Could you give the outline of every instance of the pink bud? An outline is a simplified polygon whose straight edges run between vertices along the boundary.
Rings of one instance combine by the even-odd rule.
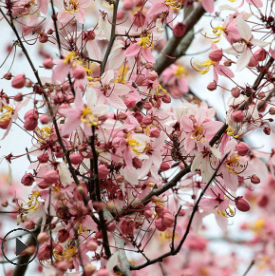
[[[158,77],[158,75],[156,71],[150,71],[148,75],[148,79],[151,81],[155,81]]]
[[[31,230],[35,228],[35,224],[34,221],[31,220],[29,221],[25,224],[25,228],[29,230]]]
[[[181,22],[179,22],[174,26],[173,30],[173,34],[174,32],[175,37],[181,37],[185,34],[186,30],[186,25]]]
[[[166,171],[170,169],[170,166],[168,162],[163,162],[160,167],[161,172],[162,171]]]
[[[214,91],[217,87],[217,83],[216,82],[212,82],[207,85],[207,89],[210,91]]]
[[[236,87],[231,90],[231,95],[236,98],[238,98],[239,97],[241,92],[239,88]]]
[[[218,62],[222,59],[223,55],[223,51],[220,49],[213,49],[215,50],[211,50],[209,53],[209,57],[212,61],[217,62]]]
[[[109,170],[106,165],[99,165],[98,168],[98,175],[99,179],[103,179],[106,178],[109,173]]]
[[[39,119],[42,124],[47,124],[51,121],[51,117],[47,114],[43,114]]]
[[[18,94],[14,96],[14,100],[19,102],[23,100],[23,96],[22,93],[18,93]]]
[[[125,101],[125,106],[126,104],[127,108],[134,108],[135,107],[137,102],[135,98],[131,97],[128,97]]]
[[[106,269],[102,269],[104,268],[100,269],[101,270],[97,271],[96,276],[111,276],[112,275],[110,271]]]
[[[260,195],[257,201],[258,205],[263,208],[266,207],[269,202],[269,198],[265,195]]]
[[[253,184],[259,184],[261,181],[259,177],[255,174],[253,176],[252,174],[251,181]]]
[[[124,12],[121,10],[117,12],[117,20],[120,20],[124,18]]]
[[[68,262],[64,261],[59,261],[56,265],[57,269],[58,269],[64,272],[68,269],[69,269],[70,264]]]
[[[171,97],[167,94],[166,94],[162,97],[162,101],[165,103],[171,103]]]
[[[245,144],[247,143],[241,142],[236,146],[236,149],[239,155],[243,156],[247,155],[250,149],[249,145]]]
[[[46,33],[42,32],[40,35],[39,40],[40,43],[46,43],[48,41],[48,37]]]
[[[11,80],[12,76],[12,75],[9,71],[8,73],[4,74],[3,78],[7,80]]]
[[[114,222],[110,222],[107,227],[107,229],[109,232],[113,232],[116,228],[116,224]]]
[[[39,251],[37,256],[40,261],[46,260],[50,259],[51,255],[51,249],[50,245],[46,244],[45,245],[39,248]]]
[[[3,129],[7,129],[10,124],[11,120],[12,119],[9,119],[3,122],[0,121],[0,128]]]
[[[50,184],[54,183],[59,180],[59,173],[55,170],[49,170],[44,174],[43,178],[46,183]]]
[[[235,200],[235,202],[237,209],[243,212],[245,212],[249,211],[251,207],[249,202],[244,198],[241,195],[239,198],[238,196]]]
[[[273,107],[272,106],[269,110],[269,114],[274,115],[275,115],[275,108]]]
[[[35,130],[35,128],[36,128],[38,124],[38,120],[36,118],[32,117],[28,117],[25,121],[24,124],[24,128],[29,131]]]
[[[135,157],[133,160],[133,165],[136,169],[140,169],[142,166],[142,160],[138,159],[140,158]]]
[[[155,220],[155,226],[157,230],[161,231],[165,231],[167,228],[163,223],[162,219],[160,218],[159,218]]]
[[[141,11],[137,11],[134,15],[133,21],[135,26],[139,27],[139,28],[143,26],[145,22],[146,17],[145,16]]]
[[[84,79],[86,75],[86,72],[84,68],[79,66],[79,67],[74,68],[73,71],[73,77],[76,79]]]
[[[132,10],[132,9],[134,6],[134,1],[130,0],[124,0],[123,3],[123,9],[126,10]]]
[[[160,129],[156,127],[155,127],[153,129],[152,127],[149,131],[150,135],[150,137],[158,138],[160,134]]]
[[[38,119],[39,117],[37,110],[33,109],[31,109],[25,113],[24,117],[25,121],[27,118],[33,118]]]
[[[25,86],[26,78],[25,80],[25,76],[24,74],[21,74],[17,75],[17,76],[13,78],[12,83],[12,87],[19,89],[24,87]]]
[[[152,116],[148,115],[147,115],[142,119],[142,123],[143,125],[147,125],[147,126],[152,124],[153,123],[153,119]]]
[[[255,59],[259,62],[264,61],[266,59],[267,53],[265,49],[261,48],[259,49],[256,51],[255,51],[254,55]]]
[[[21,183],[26,186],[31,186],[33,184],[34,180],[34,178],[32,174],[30,173],[28,173],[24,175],[21,179]]]
[[[86,244],[86,248],[90,251],[95,251],[97,249],[98,245],[96,242],[91,240],[92,241],[88,241]]]
[[[175,218],[174,217],[174,216],[169,213],[165,213],[163,216],[162,221],[163,225],[167,226],[165,227],[170,227],[174,225]]]
[[[70,155],[70,159],[72,164],[77,165],[81,164],[81,163],[83,159],[81,155],[82,154],[77,153],[73,153],[75,154]]]
[[[252,56],[249,62],[248,67],[254,67],[258,65],[258,61],[256,60],[254,56]]]
[[[152,108],[152,104],[148,102],[144,102],[143,105],[143,107],[147,110],[153,109]]]
[[[271,133],[271,128],[269,127],[265,127],[263,130],[263,131],[266,135],[270,135]]]
[[[153,214],[152,210],[148,209],[144,211],[144,215],[146,219],[150,219],[151,218]]]
[[[40,232],[37,238],[37,239],[39,243],[40,244],[44,243],[49,240],[50,237],[48,233],[46,232],[41,232],[41,234]]]
[[[55,64],[54,63],[52,59],[51,58],[47,58],[49,59],[44,60],[43,65],[45,69],[52,69]]]
[[[241,110],[236,110],[238,111],[234,111],[231,116],[233,120],[233,121],[238,123],[243,121],[245,117],[245,115],[243,111]]]
[[[69,232],[67,230],[63,229],[62,229],[58,231],[58,239],[60,243],[64,243],[69,237]]]
[[[44,189],[48,188],[50,185],[49,183],[43,180],[41,181],[37,184],[37,185],[39,188]]]
[[[49,156],[47,152],[46,152],[39,154],[37,157],[37,158],[40,163],[47,163],[49,159]]]
[[[134,224],[134,221],[130,219],[128,219],[127,218],[122,221],[121,220],[119,227],[120,225],[121,232],[126,235],[133,234],[135,222]]]

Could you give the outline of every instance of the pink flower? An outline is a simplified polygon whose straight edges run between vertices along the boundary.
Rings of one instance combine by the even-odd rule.
[[[91,130],[91,126],[97,126],[99,123],[99,117],[103,116],[107,111],[107,106],[103,105],[97,105],[96,93],[88,87],[86,93],[87,103],[84,103],[82,97],[80,90],[76,90],[75,100],[74,103],[74,107],[64,108],[61,107],[58,112],[66,117],[66,121],[62,129],[62,134],[65,135],[71,134],[73,131],[81,125],[87,135],[91,136],[92,134]]]
[[[137,43],[135,43],[129,46],[124,53],[125,57],[129,57],[138,56],[140,55],[148,62],[154,63],[156,61],[155,60],[151,52],[151,51],[154,47],[153,41],[152,37],[150,33],[146,33],[148,34],[145,36],[141,36]]]
[[[109,70],[105,73],[104,73],[101,79],[101,85],[98,85],[94,86],[94,87],[97,92],[98,98],[98,102],[102,104],[106,102],[113,106],[113,107],[122,110],[128,109],[127,108],[121,96],[128,94],[130,92],[130,88],[118,82],[114,83],[115,78],[114,73],[114,71],[110,70]]]
[[[61,10],[58,14],[58,19],[61,23],[65,24],[73,18],[75,17],[75,19],[79,22],[77,23],[84,24],[85,22],[85,11],[84,9],[89,7],[92,3],[92,1],[90,0],[66,0],[64,1],[55,1],[56,6]]]

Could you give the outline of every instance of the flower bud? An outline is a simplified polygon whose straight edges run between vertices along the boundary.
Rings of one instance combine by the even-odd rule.
[[[110,271],[107,269],[101,268],[98,272],[97,270],[96,276],[111,276],[112,275]],[[131,1],[133,0],[129,0]]]
[[[128,106],[126,107],[130,109],[135,107],[136,106],[136,102],[137,102],[135,98],[131,97],[127,98],[125,101],[125,105]]]
[[[148,219],[152,218],[153,213],[152,210],[148,209],[144,211],[144,215],[146,219]]]
[[[168,162],[163,162],[160,167],[161,172],[162,171],[166,171],[170,169],[170,166]]]
[[[144,118],[143,116],[142,123],[143,125],[147,125],[147,126],[152,124],[153,123],[153,119],[152,116],[148,115],[147,114]]]
[[[3,129],[7,129],[10,124],[11,120],[12,119],[9,119],[3,122],[0,121],[0,128]]]
[[[58,239],[60,243],[64,243],[69,237],[69,232],[67,230],[63,229],[62,229],[58,231]]]
[[[39,154],[37,157],[37,158],[40,163],[47,163],[49,159],[49,156],[47,152],[46,152]]]
[[[135,157],[133,160],[133,164],[134,168],[139,169],[142,167],[142,160],[138,159],[140,158]]]
[[[253,175],[252,175],[251,179],[251,183],[255,184],[259,184],[261,181],[259,177],[255,174]]]
[[[148,79],[151,81],[155,81],[158,77],[158,75],[156,71],[150,71],[148,74]]]
[[[69,269],[69,263],[65,261],[60,261],[56,264],[56,268],[64,272],[68,269]]]
[[[54,63],[52,59],[51,58],[47,58],[49,59],[44,60],[43,65],[45,69],[52,69],[55,64]]]
[[[114,222],[110,222],[107,227],[107,229],[110,233],[111,232],[115,231],[116,227],[116,224]]]
[[[250,149],[249,145],[245,144],[247,143],[241,142],[236,146],[236,149],[238,153],[240,156],[244,156],[247,155]]]
[[[173,30],[173,34],[174,32],[175,37],[181,37],[185,34],[186,30],[186,25],[181,22],[179,22],[174,26]]]
[[[73,77],[76,79],[84,79],[86,75],[86,72],[84,68],[79,66],[73,69]]]
[[[159,218],[155,220],[155,226],[157,230],[162,231],[164,231],[168,228],[163,224],[163,220],[160,218]]]
[[[39,119],[42,124],[47,124],[51,121],[51,117],[47,114],[43,114]]]
[[[38,120],[36,118],[32,117],[27,117],[27,118],[24,123],[24,128],[29,131],[35,130],[35,128],[36,128],[38,124]]]
[[[135,26],[139,27],[139,28],[143,26],[145,22],[146,17],[145,16],[141,11],[137,11],[134,15],[133,21]]]
[[[171,103],[171,98],[168,94],[164,94],[166,95],[162,96],[162,101],[165,103]]]
[[[217,83],[215,82],[211,82],[207,85],[207,89],[210,91],[214,91],[217,87]]]
[[[260,195],[258,199],[257,200],[258,205],[263,208],[266,207],[269,202],[269,198],[265,195]]]
[[[235,87],[236,88],[232,88],[231,93],[232,96],[236,98],[238,98],[240,96],[241,92],[239,88]]]
[[[163,225],[167,226],[165,227],[170,227],[174,225],[174,223],[175,219],[173,215],[167,212],[167,213],[164,214],[162,220]]]
[[[126,10],[130,10],[128,11],[132,10],[133,6],[134,8],[134,1],[130,0],[124,0],[123,3],[123,9]]]
[[[258,61],[256,60],[254,56],[252,56],[248,64],[248,67],[256,67],[258,65]]]
[[[245,212],[249,211],[251,207],[249,202],[244,198],[241,196],[239,197],[237,197],[235,201],[235,202],[237,209],[243,212]]]
[[[39,42],[42,43],[46,43],[48,41],[48,37],[46,33],[42,32],[39,37]]]
[[[89,263],[85,265],[84,268],[85,274],[83,275],[87,274],[85,275],[90,276],[96,271],[96,267]],[[65,263],[68,264],[68,262]]]
[[[150,137],[158,138],[160,134],[160,129],[156,127],[152,128],[149,130]]]
[[[117,20],[122,20],[124,17],[124,12],[121,10],[120,9],[117,13]]]
[[[26,79],[24,74],[20,74],[16,76],[15,76],[12,81],[12,87],[19,89],[24,87],[25,85]]]
[[[37,110],[33,109],[31,109],[25,113],[24,117],[25,121],[27,118],[33,118],[38,119],[39,117]]]
[[[255,59],[259,62],[264,61],[266,59],[267,53],[265,49],[261,48],[259,49],[253,54]]]
[[[91,240],[92,241],[88,241],[86,244],[86,248],[90,251],[95,251],[97,249],[98,245],[96,242]]]
[[[30,173],[28,173],[24,175],[21,179],[21,183],[26,186],[31,186],[33,184],[34,180],[34,178],[32,174]]]
[[[99,165],[98,168],[98,175],[99,179],[103,179],[106,178],[109,173],[109,170],[106,165]]]
[[[18,93],[18,94],[14,96],[14,100],[19,102],[23,100],[23,96],[22,93]]]
[[[35,228],[35,223],[31,220],[29,221],[25,224],[25,228],[29,230],[31,230]]]
[[[236,110],[238,111],[234,111],[231,116],[233,120],[233,121],[238,123],[243,121],[245,117],[245,113],[241,110]]]
[[[43,232],[39,233],[39,234],[37,238],[39,244],[40,244],[44,243],[50,239],[50,237],[48,233],[46,232]]]
[[[272,106],[269,110],[269,114],[274,115],[275,115],[275,108],[273,107]]]
[[[4,74],[3,78],[7,80],[11,80],[12,76],[12,75],[9,71],[8,73]]]
[[[148,102],[144,102],[143,105],[143,107],[147,110],[153,109],[152,108],[152,104]]]
[[[58,171],[51,169],[53,170],[49,170],[44,174],[43,178],[46,183],[50,184],[54,183],[59,180],[59,175]]]
[[[70,155],[70,159],[72,164],[77,165],[81,164],[83,159],[81,155],[82,154],[77,153],[73,153],[75,154]]]
[[[269,127],[265,127],[263,130],[263,131],[266,135],[270,135],[271,133],[271,128]]]
[[[50,259],[51,255],[51,247],[47,244],[45,244],[45,245],[39,248],[39,251],[37,256],[40,261],[46,260]]]
[[[222,59],[223,55],[223,51],[220,49],[213,49],[215,50],[211,50],[209,53],[209,57],[212,61],[217,62],[218,62]]]

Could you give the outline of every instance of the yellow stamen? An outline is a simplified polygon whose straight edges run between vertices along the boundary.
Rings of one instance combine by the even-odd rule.
[[[177,66],[177,68],[175,72],[174,71],[175,76],[179,79],[183,77],[187,77],[188,73],[185,67],[183,66]]]
[[[165,3],[165,4],[171,8],[173,10],[180,10],[182,7],[182,1],[180,0],[181,1],[177,0],[166,0]]]
[[[84,104],[84,109],[82,110],[81,121],[85,123],[89,126],[97,126],[98,124],[98,118],[93,114],[92,110],[88,107],[86,106],[88,105]]]
[[[79,4],[78,0],[70,0],[68,4],[66,4],[68,3],[64,1],[65,12],[72,14],[77,13],[79,10]]]
[[[11,119],[12,113],[13,115],[14,109],[12,107],[8,106],[3,106],[1,110],[2,114],[0,116],[0,122],[5,122]],[[6,110],[6,112],[2,112],[5,110]]]
[[[215,62],[209,59],[207,60],[200,64],[201,63],[195,62],[194,61],[193,67],[195,70],[201,74],[205,74],[209,72],[210,68],[210,67],[215,65]],[[204,68],[206,69],[201,69]]]
[[[152,39],[152,35],[150,33],[146,33],[146,35],[142,35],[141,38],[142,39],[138,42],[138,46],[139,44],[142,48],[143,49],[147,48],[152,49],[154,49],[154,44]]]

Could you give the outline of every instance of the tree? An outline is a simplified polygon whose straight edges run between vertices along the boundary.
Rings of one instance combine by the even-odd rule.
[[[122,0],[95,1],[89,0],[60,0],[15,1],[7,0],[1,4],[1,24],[8,24],[15,40],[8,48],[3,64],[10,62],[10,55],[14,55],[8,71],[3,74],[2,82],[9,83],[11,90],[3,89],[0,95],[1,111],[0,128],[4,130],[3,139],[8,139],[11,128],[19,128],[28,133],[33,145],[22,155],[9,154],[3,158],[11,165],[14,159],[28,157],[29,163],[18,187],[31,186],[31,192],[26,203],[16,194],[2,199],[2,214],[17,214],[17,225],[35,230],[39,243],[37,275],[81,275],[86,276],[129,275],[236,275],[244,261],[235,254],[221,256],[221,252],[212,252],[208,247],[213,237],[206,236],[202,228],[211,215],[215,215],[216,225],[224,231],[223,242],[237,243],[244,247],[256,245],[253,259],[246,263],[246,276],[252,268],[257,273],[274,272],[274,248],[268,245],[274,237],[274,210],[272,203],[274,184],[274,150],[260,153],[247,139],[253,135],[270,136],[273,130],[274,100],[274,37],[275,33],[274,14],[274,1],[247,0],[237,4],[211,0]],[[208,85],[200,86],[204,93],[228,93],[230,97],[224,119],[204,100],[199,92],[191,89],[193,80],[188,75],[194,74],[197,82],[201,75],[207,74]],[[258,215],[254,222],[248,221],[243,223],[240,231],[253,231],[253,239],[234,240],[227,234],[228,222],[242,212]],[[20,74],[13,75],[13,63],[19,59],[17,52],[22,53],[34,75],[29,77],[23,67]],[[21,264],[33,255],[35,244],[32,237],[24,254],[18,257]],[[9,271],[10,275],[23,276],[28,266],[22,266]],[[208,59],[200,63],[201,46],[207,49]],[[202,18],[204,29],[212,27],[212,34],[202,29]],[[14,97],[11,91],[18,91]]]

